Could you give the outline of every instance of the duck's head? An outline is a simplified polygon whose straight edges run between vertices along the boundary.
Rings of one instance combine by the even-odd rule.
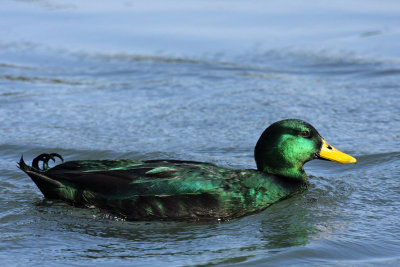
[[[303,168],[305,163],[313,159],[322,159],[339,162],[344,164],[351,163],[355,163],[356,159],[346,154],[341,152],[330,145],[322,138],[313,126],[306,122],[296,119],[288,119],[274,123],[265,130],[257,142],[255,149],[255,158],[258,170],[268,173],[282,176],[302,181],[307,181],[307,177]]]

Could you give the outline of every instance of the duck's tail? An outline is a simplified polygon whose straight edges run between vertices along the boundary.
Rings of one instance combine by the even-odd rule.
[[[46,198],[53,199],[58,198],[54,189],[57,188],[62,188],[66,187],[63,184],[45,174],[48,168],[49,170],[48,163],[49,158],[54,160],[54,154],[41,154],[32,161],[32,166],[27,165],[24,161],[22,155],[19,162],[17,162],[17,166],[29,176],[37,186]],[[43,170],[38,167],[38,161],[43,161]],[[63,158],[57,154],[61,159]]]

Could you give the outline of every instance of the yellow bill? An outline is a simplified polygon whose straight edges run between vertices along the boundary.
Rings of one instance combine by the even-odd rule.
[[[356,159],[351,156],[344,153],[336,149],[332,146],[327,143],[324,139],[322,139],[323,143],[321,150],[319,154],[320,158],[345,164],[352,163],[356,163],[357,161]]]

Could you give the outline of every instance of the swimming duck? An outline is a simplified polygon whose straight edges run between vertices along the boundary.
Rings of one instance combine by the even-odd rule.
[[[142,161],[122,159],[118,160],[82,160],[65,162],[58,153],[42,154],[32,160],[32,166],[28,166],[21,156],[19,168],[29,175],[46,198],[63,200],[75,206],[88,207],[95,206],[111,212],[130,220],[224,220],[240,217],[261,211],[273,203],[288,197],[306,186],[308,180],[302,165],[313,159],[322,159],[345,163],[355,163],[356,159],[339,151],[327,143],[309,123],[295,119],[287,119],[272,124],[262,134],[255,147],[254,153],[257,169],[230,169],[203,162],[172,160],[152,160]],[[49,168],[49,160],[55,161],[58,157],[63,163]]]

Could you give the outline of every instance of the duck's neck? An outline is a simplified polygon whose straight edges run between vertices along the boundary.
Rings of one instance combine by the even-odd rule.
[[[300,169],[296,167],[287,167],[275,168],[267,165],[258,170],[268,174],[273,174],[279,176],[283,176],[283,177],[291,179],[296,182],[307,182],[307,176],[303,168],[301,167]]]
[[[303,167],[304,163],[301,162],[295,163],[280,153],[276,153],[276,151],[258,151],[256,148],[255,153],[255,157],[257,165],[258,170],[268,174],[273,174],[278,176],[282,176],[297,182],[307,182],[307,176],[305,172]]]

